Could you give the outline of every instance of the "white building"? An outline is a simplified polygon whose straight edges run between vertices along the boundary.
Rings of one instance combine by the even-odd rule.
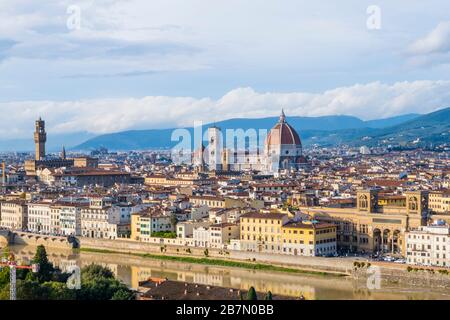
[[[405,233],[406,247],[406,255],[407,263],[417,265],[450,267],[450,228],[448,225],[438,224],[419,227],[418,230],[413,230]]]
[[[60,223],[61,235],[67,236],[71,235],[76,236],[81,236],[81,214],[82,208],[86,208],[88,206],[77,204],[72,205],[62,205],[59,207],[60,211],[59,213],[60,219]]]
[[[361,146],[360,149],[360,154],[365,155],[370,155],[371,153],[370,149],[366,146]]]
[[[193,234],[194,246],[197,247],[205,247],[205,248],[209,247],[210,241],[210,235],[209,226],[207,225],[202,225],[200,226],[195,226],[193,230]]]
[[[9,201],[0,203],[0,227],[5,228],[12,230],[27,230],[28,214],[27,205],[23,202],[19,201]]]
[[[28,231],[35,233],[50,234],[55,228],[55,220],[52,216],[52,211],[51,207],[52,203],[48,202],[36,202],[32,203],[28,203]],[[57,215],[54,212],[53,215]]]
[[[121,207],[113,207],[110,198],[91,198],[89,206],[81,209],[81,235],[85,237],[95,238],[114,239],[129,236],[130,230],[130,222],[126,222],[129,218],[128,209],[121,210]]]
[[[203,222],[187,221],[185,222],[181,222],[177,223],[176,228],[177,238],[180,239],[193,238],[194,228],[199,227],[207,227],[211,224],[208,222]]]
[[[240,232],[239,231],[239,225],[231,223],[222,223],[218,224],[214,224],[209,227],[209,246],[212,248],[226,249],[230,244],[231,239],[239,239]]]

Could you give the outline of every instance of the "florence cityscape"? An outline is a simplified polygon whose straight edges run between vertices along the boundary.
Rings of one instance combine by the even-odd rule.
[[[174,0],[162,1],[42,1],[5,1],[0,4],[0,17],[6,26],[0,30],[0,107],[3,117],[0,142],[1,179],[0,184],[0,300],[101,300],[180,301],[173,313],[203,317],[218,315],[276,315],[279,300],[304,305],[309,300],[450,300],[450,31],[449,4],[442,1],[412,1],[406,9],[401,1],[381,1],[377,4],[353,0],[337,3],[284,0],[279,2]],[[191,304],[187,301],[223,301],[220,306]]]

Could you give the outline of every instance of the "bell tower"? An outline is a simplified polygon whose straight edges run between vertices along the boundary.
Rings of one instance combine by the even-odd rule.
[[[357,207],[358,211],[363,212],[372,213],[376,213],[378,210],[378,191],[373,189],[369,190],[361,190],[357,192]]]
[[[34,142],[35,140],[35,160],[37,161],[46,159],[45,158],[45,145],[47,138],[45,130],[45,121],[43,121],[40,117],[35,123]]]
[[[409,192],[405,192],[406,200],[406,205],[407,213],[410,215],[417,215],[421,217],[426,217],[428,214],[429,197],[429,193],[426,191],[407,191]]]
[[[212,171],[222,170],[222,162],[223,142],[222,133],[220,128],[215,126],[208,128],[208,139],[209,143],[207,149],[208,147],[208,162],[209,170]]]

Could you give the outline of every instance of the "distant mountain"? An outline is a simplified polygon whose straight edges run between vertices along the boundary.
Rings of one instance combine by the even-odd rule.
[[[300,134],[305,145],[316,143],[327,145],[340,143],[345,140],[352,140],[352,137],[357,136],[363,133],[371,133],[381,128],[385,128],[407,122],[420,117],[418,114],[408,114],[391,118],[376,120],[364,121],[356,117],[343,115],[335,116],[311,117],[288,117],[288,121]],[[111,150],[118,150],[123,151],[168,148],[172,147],[177,143],[171,141],[172,132],[176,129],[152,129],[150,130],[135,130],[101,135],[93,138],[73,148],[75,150],[81,150],[86,151],[96,149],[100,147],[105,147]],[[249,119],[228,119],[214,124],[223,130],[240,128],[246,130],[250,128],[270,130],[278,120],[278,117],[267,117],[269,118]],[[211,125],[205,125],[203,128],[204,132]],[[187,128],[187,129],[193,134],[193,128]]]
[[[385,140],[401,144],[407,144],[416,141],[416,144],[426,144],[433,143],[431,144],[450,143],[450,108],[445,108],[432,113],[427,114],[406,122],[390,127],[379,130],[372,138],[379,142]]]
[[[396,116],[393,117],[375,120],[366,121],[365,123],[365,127],[372,128],[384,128],[394,126],[405,122],[411,120],[412,120],[417,118],[421,116],[418,114],[408,114],[404,115]]]
[[[62,134],[47,134],[47,142],[46,146],[47,152],[57,152],[61,151],[63,145],[68,149],[73,147],[89,139],[95,137],[95,134],[90,133],[86,132],[76,132],[78,133]],[[10,151],[17,152],[28,152],[33,151],[35,147],[34,142],[32,134],[29,139],[24,139],[0,140],[0,152]]]
[[[315,144],[329,146],[343,144],[356,145],[354,146],[363,145],[374,146],[381,145],[385,146],[389,145],[410,146],[426,146],[438,144],[449,143],[450,139],[450,108],[445,108],[438,111],[417,117],[399,124],[382,128],[372,128],[350,129],[327,131],[317,131],[305,132],[304,136],[304,140],[308,144]]]

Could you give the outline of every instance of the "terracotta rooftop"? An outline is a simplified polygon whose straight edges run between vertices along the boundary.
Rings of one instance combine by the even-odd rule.
[[[147,281],[140,282],[139,285],[141,289],[149,289],[142,295],[142,299],[155,300],[240,300],[241,292],[244,299],[248,291],[229,288],[199,284],[190,283],[172,280],[151,278]],[[293,298],[282,296],[273,295],[273,300],[292,300]],[[263,300],[266,293],[257,292],[258,300]]]
[[[262,213],[258,212],[254,211],[256,212],[251,212],[241,215],[241,218],[252,218],[265,219],[280,220],[284,218],[288,214],[274,213]]]

